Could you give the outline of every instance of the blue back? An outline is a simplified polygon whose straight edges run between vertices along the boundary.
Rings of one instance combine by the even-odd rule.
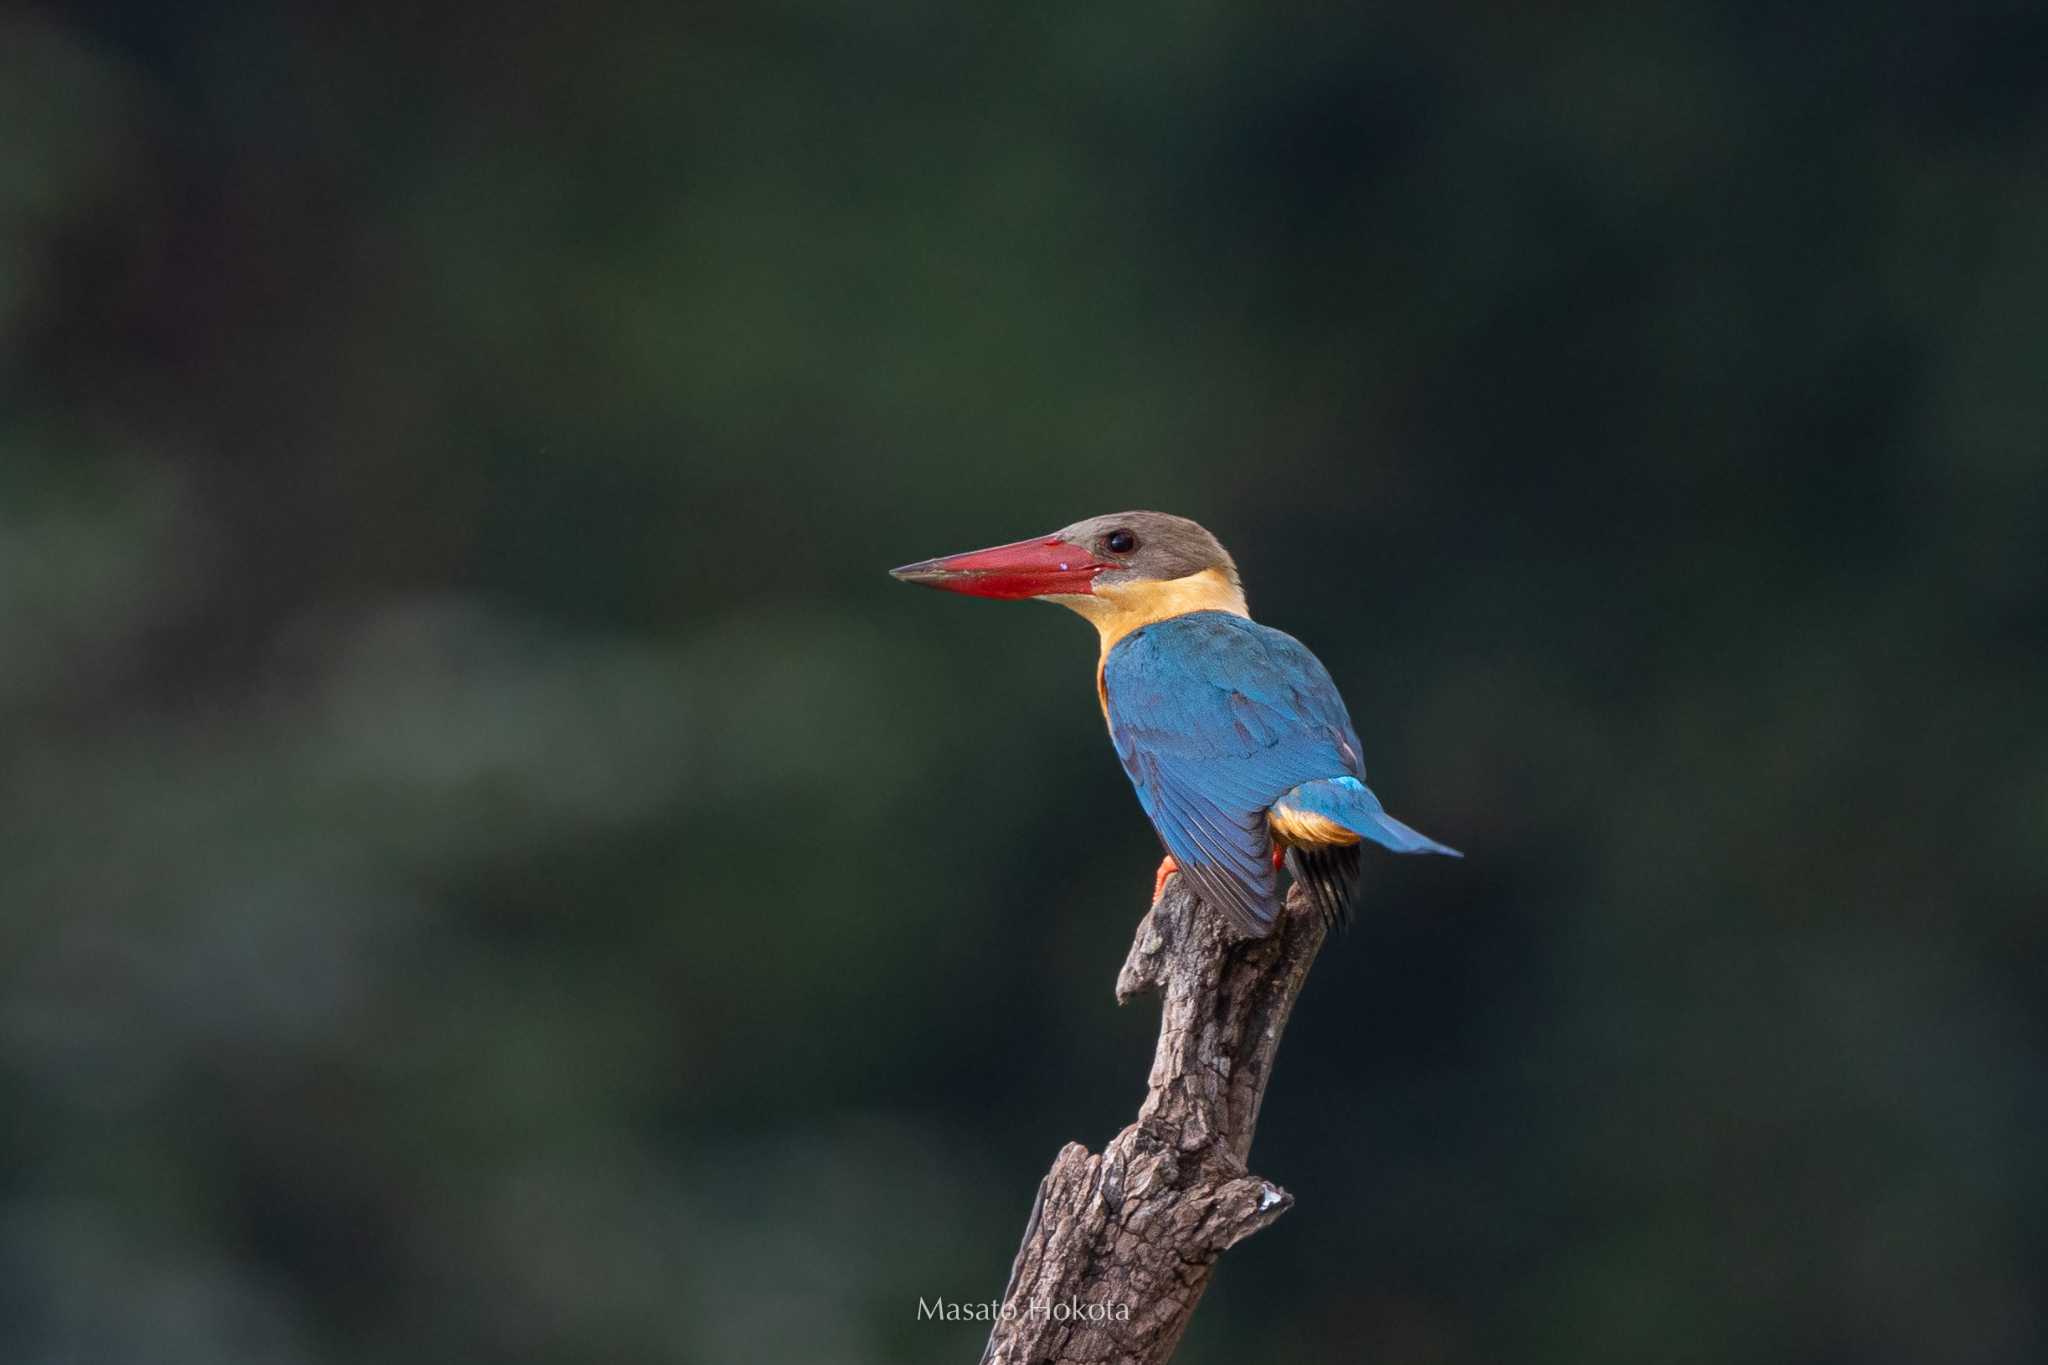
[[[1117,643],[1103,665],[1108,723],[1115,746],[1145,811],[1172,855],[1203,898],[1263,931],[1280,911],[1266,813],[1278,798],[1304,781],[1365,774],[1357,738],[1336,687],[1319,661],[1292,636],[1228,613],[1203,610],[1144,626]]]

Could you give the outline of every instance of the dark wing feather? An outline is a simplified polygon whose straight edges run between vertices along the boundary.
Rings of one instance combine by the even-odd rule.
[[[1295,881],[1303,887],[1327,925],[1336,928],[1348,922],[1361,870],[1361,849],[1355,844],[1311,848],[1295,847],[1287,849],[1287,866]]]
[[[1363,771],[1349,718],[1326,670],[1303,645],[1283,633],[1225,613],[1202,611],[1146,626],[1116,644],[1104,666],[1104,681],[1111,735],[1148,817],[1201,897],[1231,915],[1247,933],[1264,935],[1280,909],[1266,813],[1278,798],[1302,782]]]

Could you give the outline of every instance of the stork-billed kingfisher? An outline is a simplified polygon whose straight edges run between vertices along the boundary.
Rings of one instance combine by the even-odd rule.
[[[1201,899],[1228,913],[1242,931],[1256,937],[1269,933],[1281,909],[1277,870],[1282,858],[1326,919],[1343,919],[1355,895],[1364,840],[1396,852],[1461,855],[1391,817],[1368,785],[1356,732],[1328,670],[1299,640],[1250,619],[1236,564],[1213,535],[1192,520],[1157,512],[1134,511],[1086,519],[1046,536],[912,564],[891,571],[900,580],[973,596],[1054,601],[1089,619],[1101,635],[1096,687],[1114,747],[1168,853],[1155,879],[1155,895],[1175,869],[1189,878]]]

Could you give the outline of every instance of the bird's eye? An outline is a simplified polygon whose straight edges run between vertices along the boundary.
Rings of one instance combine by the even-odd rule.
[[[1117,554],[1128,554],[1137,548],[1137,538],[1128,529],[1118,529],[1110,533],[1104,542],[1110,551]]]

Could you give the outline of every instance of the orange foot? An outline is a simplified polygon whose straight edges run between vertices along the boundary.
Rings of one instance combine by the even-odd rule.
[[[1163,894],[1165,884],[1168,878],[1178,873],[1178,866],[1173,856],[1167,856],[1161,861],[1156,872],[1152,900],[1156,904]]]

